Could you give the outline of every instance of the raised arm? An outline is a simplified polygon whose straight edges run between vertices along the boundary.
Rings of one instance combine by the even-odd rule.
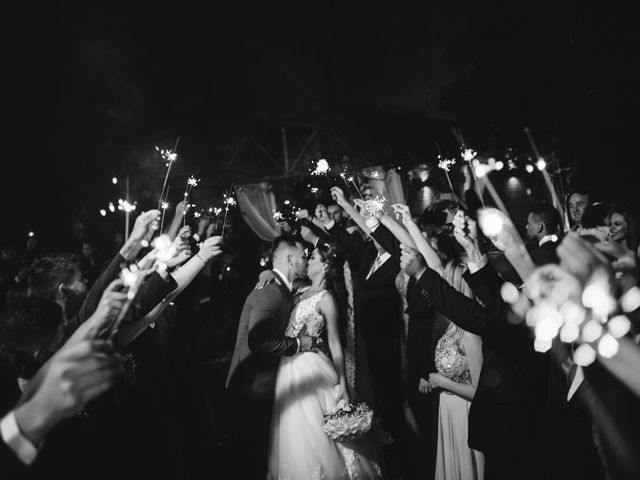
[[[123,326],[114,337],[114,341],[119,345],[124,346],[130,343],[134,340],[147,328],[156,321],[171,301],[175,299],[193,280],[201,271],[208,262],[222,253],[221,247],[222,241],[222,237],[211,237],[203,243],[198,253],[194,256],[185,264],[172,274],[173,279],[177,287],[171,292],[149,312],[141,318]]]
[[[509,358],[518,359],[522,358],[531,352],[533,343],[528,331],[520,325],[512,324],[507,320],[508,310],[506,306],[502,312],[490,312],[483,306],[458,291],[431,269],[427,268],[416,283],[416,290],[426,296],[436,310],[464,330],[480,336],[485,343],[495,350],[500,352]],[[410,254],[403,249],[401,266],[404,267],[410,260]]]
[[[332,197],[336,202],[354,221],[363,231],[367,235],[371,234],[368,226],[367,226],[365,217],[358,212],[356,210],[350,202],[345,199],[344,193],[342,189],[338,187],[332,187],[331,190]]]
[[[174,212],[174,216],[171,223],[165,233],[171,240],[175,239],[180,229],[183,218],[186,215],[188,208],[187,202],[182,201],[177,204]]]
[[[400,244],[406,245],[416,249],[415,243],[411,236],[405,228],[399,223],[385,212],[380,215],[379,219],[382,225],[383,225],[393,234]]]
[[[442,276],[444,273],[444,266],[438,254],[424,237],[412,217],[408,206],[401,204],[394,204],[393,209],[401,215],[403,223],[412,239],[415,246],[425,259],[429,268],[435,271]]]
[[[71,319],[69,332],[73,332],[80,325],[86,321],[88,317],[92,315],[96,309],[105,289],[113,280],[119,276],[122,264],[134,259],[142,248],[142,242],[149,239],[158,228],[157,219],[159,214],[158,210],[152,210],[142,213],[137,217],[132,231],[130,237],[113,259],[105,271],[97,279],[87,294],[83,303],[77,314]]]

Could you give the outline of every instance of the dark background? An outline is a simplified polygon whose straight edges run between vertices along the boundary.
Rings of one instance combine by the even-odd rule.
[[[181,136],[173,192],[183,188],[185,176],[194,172],[204,179],[199,195],[220,196],[232,180],[282,173],[255,148],[255,137],[278,159],[282,154],[279,125],[282,120],[320,127],[327,158],[339,158],[346,153],[356,165],[379,164],[411,165],[435,161],[437,141],[445,154],[456,154],[458,147],[450,126],[461,128],[466,142],[480,152],[512,148],[520,152],[529,152],[522,128],[528,124],[544,154],[558,158],[563,166],[574,169],[568,179],[587,182],[603,198],[613,197],[634,205],[638,198],[635,172],[638,131],[638,41],[634,15],[610,2],[591,7],[580,1],[535,2],[447,0],[430,2],[213,2],[206,8],[179,4],[77,3],[4,7],[3,17],[5,98],[4,117],[9,125],[3,147],[2,202],[8,234],[20,239],[31,229],[51,238],[64,234],[75,217],[92,224],[103,222],[97,211],[124,194],[111,184],[111,176],[131,176],[133,196],[143,210],[155,204],[165,168],[153,151],[155,144],[168,148]],[[310,129],[290,127],[291,149],[299,149]]]

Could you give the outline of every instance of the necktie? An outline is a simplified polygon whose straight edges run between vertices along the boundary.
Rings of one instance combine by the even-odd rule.
[[[381,256],[382,255],[378,254],[370,271],[366,278],[368,280],[379,267],[381,263]]]

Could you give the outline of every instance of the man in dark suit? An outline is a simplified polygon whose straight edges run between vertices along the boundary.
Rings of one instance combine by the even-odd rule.
[[[536,265],[543,265],[549,263],[558,263],[558,257],[556,251],[558,244],[561,219],[558,210],[551,205],[546,203],[537,203],[530,207],[527,219],[526,230],[528,239],[531,243],[530,252],[532,259]]]
[[[365,220],[344,197],[344,192],[337,187],[332,187],[333,198],[357,224],[366,232],[370,234],[371,241],[367,241],[357,234],[350,234],[331,219],[321,219],[332,238],[343,248],[352,271],[356,336],[356,343],[365,344],[366,357],[370,368],[372,384],[375,397],[375,407],[382,416],[382,426],[391,436],[394,441],[389,447],[390,463],[399,460],[398,469],[403,462],[401,459],[404,454],[404,423],[400,345],[400,337],[402,325],[402,301],[395,282],[400,270],[400,248],[398,242],[388,229],[372,218],[366,226]],[[390,464],[392,470],[396,467]]]
[[[307,351],[314,347],[312,338],[306,335],[290,338],[284,335],[293,306],[293,281],[306,275],[306,260],[305,249],[301,242],[289,237],[279,237],[273,242],[272,259],[275,281],[259,289],[253,290],[246,299],[239,324],[235,347],[227,379],[227,386],[238,398],[242,406],[240,414],[244,424],[242,430],[242,447],[247,456],[241,467],[246,469],[238,478],[265,478],[267,473],[268,443],[276,379],[280,356],[291,356],[300,351]]]
[[[482,337],[484,360],[477,389],[469,413],[469,446],[484,453],[486,462],[485,479],[524,478],[526,473],[524,462],[535,427],[542,399],[539,389],[544,383],[544,358],[536,356],[531,347],[523,348],[530,339],[526,330],[520,332],[520,325],[512,325],[490,310],[495,302],[484,307],[453,288],[433,270],[427,269],[420,278],[416,285],[420,293],[429,299],[434,308],[462,328]],[[403,264],[417,253],[407,248],[403,253]],[[472,290],[477,286],[468,281]]]
[[[418,291],[415,285],[427,268],[424,259],[420,256],[416,256],[403,268],[409,277],[406,294],[407,306],[405,312],[408,316],[408,327],[406,351],[406,357],[408,365],[408,386],[407,399],[418,428],[418,451],[411,457],[415,457],[414,466],[416,478],[434,479],[437,448],[437,434],[439,394],[428,388],[429,373],[436,372],[435,361],[435,348],[438,340],[450,322],[433,309],[427,298]]]

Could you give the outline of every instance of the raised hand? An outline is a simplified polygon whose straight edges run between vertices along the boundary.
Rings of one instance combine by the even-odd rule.
[[[315,211],[315,215],[320,221],[323,225],[327,225],[331,222],[331,218],[326,208],[323,204],[318,204]]]
[[[309,220],[310,218],[309,211],[305,209],[301,209],[296,212],[296,217],[301,220]]]
[[[182,218],[188,211],[188,203],[184,200],[179,202],[176,206],[174,213],[174,218]]]
[[[330,191],[333,199],[340,205],[346,202],[344,191],[339,187],[335,186],[333,187],[332,187]]]
[[[405,225],[413,221],[413,219],[409,208],[407,205],[398,203],[399,204],[393,204],[392,207],[393,210],[396,215],[399,215],[402,221]]]
[[[221,236],[214,236],[207,239],[202,243],[198,254],[205,262],[209,261],[222,253],[222,246],[223,240]]]
[[[110,389],[122,375],[123,367],[118,357],[114,354],[112,344],[105,341],[89,340],[85,339],[78,343],[66,344],[45,364],[30,383],[14,412],[15,417],[21,431],[33,444],[40,445],[46,436],[61,420],[71,417],[81,410],[91,401]]]
[[[402,244],[401,247],[401,251],[400,266],[403,270],[410,264],[416,260],[421,258],[421,254],[415,249],[406,245]]]
[[[365,209],[368,214],[379,219],[385,215],[385,210],[380,208],[380,201],[374,200],[366,200],[364,204]]]
[[[473,249],[478,247],[477,223],[472,219],[465,215],[463,211],[458,211],[453,219],[454,231],[454,236],[459,244],[468,252]]]
[[[612,276],[612,268],[610,263],[602,252],[601,252],[574,232],[569,232],[558,247],[556,251],[560,260],[560,266],[576,277],[580,281],[582,285],[586,284],[595,272],[600,272],[610,277]]]
[[[154,209],[142,213],[137,217],[132,231],[129,237],[129,242],[141,242],[145,240],[149,241],[153,234],[158,230],[159,226],[158,220],[160,215],[159,211]]]

